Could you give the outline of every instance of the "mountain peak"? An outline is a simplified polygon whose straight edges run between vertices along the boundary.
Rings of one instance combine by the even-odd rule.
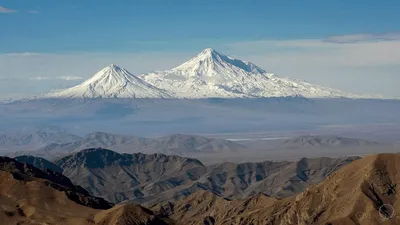
[[[107,66],[98,71],[97,73],[92,76],[92,78],[94,77],[98,77],[111,76],[112,78],[121,79],[128,79],[131,77],[137,77],[131,73],[124,68],[120,66],[117,64],[111,64]]]
[[[232,74],[236,74],[241,71],[245,73],[263,74],[266,73],[264,70],[253,64],[249,62],[243,61],[218,52],[214,49],[210,48],[206,48],[196,56],[190,59],[186,62],[177,67],[173,68],[172,71],[177,71],[182,74],[190,74],[194,76],[205,77],[209,77],[218,76],[229,73]],[[232,79],[230,78],[226,77],[223,79]]]
[[[123,87],[130,83],[137,83],[140,79],[135,76],[129,72],[125,69],[115,64],[109,64],[111,65],[105,67],[96,73],[91,77],[87,80],[85,81],[81,84],[82,86],[93,87],[100,87],[105,93],[105,90],[109,90],[114,89],[119,87]]]
[[[112,63],[112,64],[109,65],[109,67],[115,68],[119,68],[121,67],[117,64]]]
[[[110,64],[110,65],[104,68],[105,69],[120,70],[124,69],[117,64]]]
[[[205,49],[197,55],[200,56],[198,55],[203,55],[210,56],[219,54],[221,53],[219,53],[215,50],[211,48],[207,48]]]
[[[205,49],[199,53],[196,57],[195,57],[191,59],[196,59],[200,61],[210,60],[213,61],[223,60],[223,58],[227,58],[228,56],[225,55],[220,53],[215,50],[211,48],[207,48]]]
[[[203,52],[217,52],[212,48],[207,48],[202,51]]]

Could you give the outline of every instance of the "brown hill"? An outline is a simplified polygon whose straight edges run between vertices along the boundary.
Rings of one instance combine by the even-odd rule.
[[[108,225],[150,225],[154,224],[155,225],[166,225],[173,224],[172,221],[165,218],[162,218],[156,215],[150,210],[140,206],[141,205],[124,204],[118,205],[108,210],[99,213],[95,215],[94,220],[95,224]]]
[[[92,197],[82,187],[73,185],[69,179],[58,173],[48,170],[40,170],[28,164],[24,164],[12,159],[5,157],[0,157],[0,224],[10,225],[14,224],[51,225],[87,225],[91,224],[112,225],[131,225],[129,224],[145,225],[172,224],[172,222],[167,222],[155,215],[151,211],[135,205],[118,206],[111,209],[113,205],[100,198]]]
[[[167,214],[185,224],[216,224],[248,224],[257,225],[276,224],[310,225],[314,224],[335,225],[357,225],[400,224],[400,206],[398,186],[400,179],[400,154],[381,154],[368,156],[360,160],[355,161],[345,166],[330,176],[323,182],[309,188],[296,196],[283,199],[277,199],[261,194],[251,197],[245,200],[227,200],[208,192],[198,192],[180,201],[158,205],[152,208],[162,213]]]
[[[115,203],[131,199],[143,199],[187,183],[191,183],[193,179],[198,179],[199,174],[207,168],[199,161],[195,159],[159,154],[146,155],[141,153],[129,154],[121,154],[109,150],[98,148],[100,149],[87,149],[55,160],[54,163],[59,166],[64,170],[63,174],[68,177],[75,183],[80,185],[94,195],[102,197]]]

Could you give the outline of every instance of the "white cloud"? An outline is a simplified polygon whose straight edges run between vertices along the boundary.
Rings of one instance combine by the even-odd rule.
[[[39,80],[37,81],[44,80],[48,80],[53,78],[49,77],[46,77],[38,76],[36,77],[31,77],[28,79],[33,80]]]
[[[48,77],[36,76],[38,77],[31,77],[28,79],[33,80],[39,80],[37,81],[44,80],[49,80],[54,78]]]
[[[0,7],[0,13],[14,13],[17,11],[12,9],[11,9],[1,6]]]

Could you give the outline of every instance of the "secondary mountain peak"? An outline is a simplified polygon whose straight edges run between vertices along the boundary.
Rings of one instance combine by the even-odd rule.
[[[104,74],[110,74],[110,73],[114,75],[123,74],[130,74],[132,76],[128,71],[121,67],[117,64],[111,64],[98,71],[95,75]],[[92,78],[94,76],[93,74]]]
[[[83,83],[86,84],[92,85],[96,83],[105,86],[108,84],[110,84],[114,86],[117,84],[122,83],[128,83],[129,81],[133,81],[136,77],[123,68],[122,68],[115,64],[110,64],[109,66],[105,67],[99,71],[90,78]]]
[[[170,96],[166,92],[151,85],[132,74],[125,69],[115,64],[112,64],[99,71],[90,78],[79,85],[66,89],[53,92],[46,95],[43,97],[58,98],[169,98]]]

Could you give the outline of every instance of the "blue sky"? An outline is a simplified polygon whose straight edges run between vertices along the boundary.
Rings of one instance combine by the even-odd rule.
[[[332,87],[359,93],[377,93],[400,96],[400,91],[394,83],[399,83],[400,62],[399,58],[400,30],[399,1],[390,0],[386,1],[318,1],[314,0],[294,1],[277,1],[255,0],[242,1],[230,0],[130,0],[109,1],[97,0],[80,1],[76,0],[63,1],[45,0],[0,0],[0,94],[4,97],[45,91],[50,89],[67,87],[81,82],[78,78],[85,79],[102,67],[112,63],[118,63],[134,73],[138,73],[171,68],[193,56],[205,48],[212,47],[220,51],[244,60],[251,61],[280,76],[289,76]],[[15,80],[25,81],[24,88],[11,87]]]

